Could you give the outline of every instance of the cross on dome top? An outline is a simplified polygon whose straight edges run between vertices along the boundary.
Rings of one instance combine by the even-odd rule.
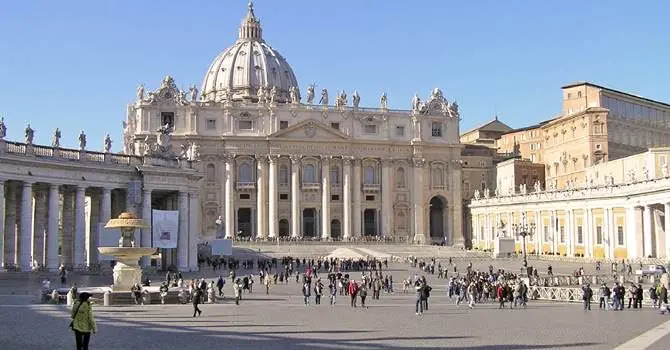
[[[262,40],[262,29],[259,21],[255,15],[252,1],[248,1],[248,11],[246,15],[241,24],[239,31],[239,39],[254,40],[258,41]]]

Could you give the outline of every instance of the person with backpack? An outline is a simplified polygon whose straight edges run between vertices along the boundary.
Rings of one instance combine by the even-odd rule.
[[[76,348],[78,350],[87,350],[89,347],[91,333],[95,334],[97,332],[97,328],[90,301],[91,293],[83,292],[79,294],[78,299],[73,306],[72,310],[70,327],[75,334]]]

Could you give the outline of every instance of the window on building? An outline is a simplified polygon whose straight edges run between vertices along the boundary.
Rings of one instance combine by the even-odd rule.
[[[364,172],[364,184],[368,184],[369,185],[378,183],[376,181],[376,175],[375,168],[371,166],[366,166]]]
[[[596,244],[601,245],[603,244],[603,237],[602,226],[596,226]]]
[[[396,169],[396,188],[405,188],[406,184],[405,177],[405,172],[404,168],[400,167]]]
[[[331,122],[331,128],[336,130],[340,130],[340,123],[336,122]]]
[[[535,154],[531,154],[530,157],[531,162],[535,163],[536,161],[536,156]]]
[[[314,165],[312,164],[306,164],[303,169],[303,183],[314,184],[312,183],[317,183],[316,169]]]
[[[214,164],[207,164],[206,169],[205,175],[206,181],[211,182],[215,181],[216,176],[215,175],[215,169],[216,169]]]
[[[282,200],[289,200],[289,194],[285,193],[281,193],[280,195],[279,193],[279,199]]]
[[[374,124],[365,124],[363,128],[364,133],[367,134],[372,135],[377,134],[377,126]]]
[[[238,181],[242,183],[252,183],[254,182],[253,175],[253,170],[250,164],[248,163],[243,163],[239,166],[238,175]]]
[[[338,194],[334,194],[332,195],[331,196],[331,201],[338,201],[340,200],[340,196]]]
[[[253,122],[249,120],[242,120],[238,121],[238,129],[241,130],[252,130],[253,128]]]
[[[577,244],[578,244],[582,245],[584,240],[583,239],[583,227],[581,226],[577,226]]]
[[[215,130],[216,128],[216,120],[214,119],[207,119],[206,122],[206,129],[209,130]]]
[[[431,133],[433,137],[442,137],[442,123],[438,122],[433,122],[432,125],[431,129]]]
[[[250,198],[250,194],[246,193],[243,193],[239,195],[239,198],[242,200],[249,200]]]
[[[624,227],[622,226],[617,226],[617,244],[620,246],[624,246],[625,244],[625,240]]]
[[[577,93],[578,98],[581,98],[582,97],[582,93],[583,92],[579,91]]]
[[[289,183],[289,170],[287,165],[283,164],[279,166],[279,184],[282,185],[288,185]]]
[[[161,112],[161,126],[169,125],[170,127],[174,127],[174,113],[172,112]]]
[[[399,137],[403,137],[405,134],[405,130],[404,126],[396,126],[395,133],[395,135]]]
[[[431,174],[432,182],[434,187],[443,187],[444,185],[444,173],[442,169],[443,168],[433,168]]]
[[[484,191],[487,187],[486,183],[485,182],[481,182],[481,191]]]
[[[566,241],[565,228],[564,226],[560,226],[559,229],[560,237],[560,241],[561,243],[565,243]]]
[[[572,98],[572,94],[571,93],[567,93],[567,99],[571,99]]]
[[[365,195],[365,200],[368,201],[373,201],[375,200],[375,196],[373,195],[367,195],[366,197]]]
[[[289,127],[289,122],[284,120],[281,120],[279,124],[279,129],[281,130],[285,129]]]
[[[551,240],[549,229],[549,226],[545,225],[543,228],[544,237],[544,241],[546,242],[550,242]]]
[[[340,174],[339,167],[335,166],[330,169],[330,182],[332,186],[339,186],[340,184]]]

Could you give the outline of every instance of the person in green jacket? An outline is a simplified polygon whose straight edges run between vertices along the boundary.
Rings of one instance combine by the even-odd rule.
[[[77,350],[88,350],[91,333],[96,333],[97,331],[96,323],[94,318],[90,301],[91,293],[83,292],[79,294],[78,299],[73,306],[71,316],[72,318],[71,327],[75,334],[76,346]]]

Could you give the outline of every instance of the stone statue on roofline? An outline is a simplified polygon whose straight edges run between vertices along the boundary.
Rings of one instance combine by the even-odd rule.
[[[30,124],[28,124],[25,130],[25,142],[26,144],[31,145],[33,144],[34,136],[34,131],[31,127]]]
[[[329,102],[329,99],[328,90],[324,88],[321,93],[321,98],[319,102],[322,105],[327,106]]]
[[[143,84],[141,84],[137,86],[136,97],[137,101],[143,101],[144,97],[145,89]]]
[[[109,134],[106,134],[104,140],[104,153],[110,153],[112,148],[112,142],[111,138]]]
[[[83,130],[82,130],[79,135],[78,137],[79,143],[79,149],[82,151],[86,149],[87,143],[87,137]]]
[[[52,147],[57,148],[61,147],[60,146],[61,132],[58,127],[54,131],[54,132],[52,140]]]
[[[380,109],[384,110],[388,109],[388,100],[387,95],[385,92],[381,95],[380,100]]]
[[[7,128],[4,121],[4,117],[0,117],[0,140],[2,140],[6,137],[7,133]]]
[[[352,101],[354,109],[355,108],[359,108],[360,100],[360,96],[357,90],[355,90],[352,96]]]
[[[307,104],[311,105],[313,102],[315,95],[315,84],[310,84],[307,89]]]

